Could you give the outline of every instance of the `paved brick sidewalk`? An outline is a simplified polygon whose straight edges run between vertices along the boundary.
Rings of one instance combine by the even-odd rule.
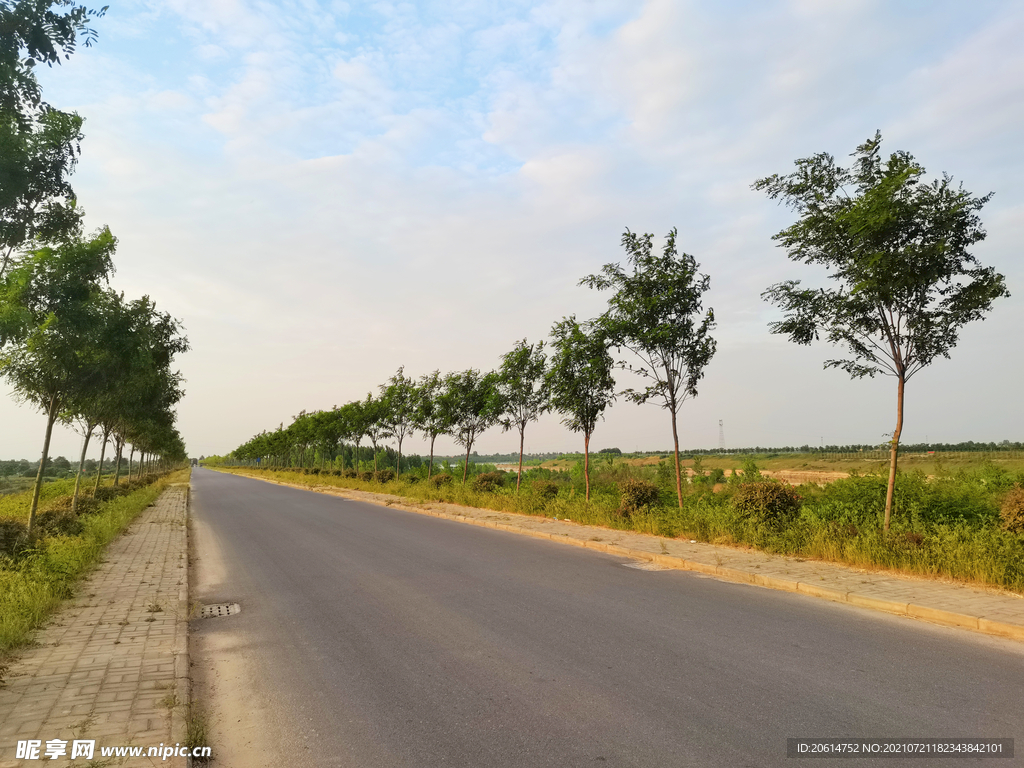
[[[994,589],[976,588],[949,581],[916,577],[728,547],[615,530],[540,517],[439,503],[422,503],[394,496],[323,486],[293,486],[483,526],[500,529],[648,561],[656,567],[697,571],[725,580],[790,591],[956,627],[1024,641],[1024,597]]]
[[[153,506],[144,511],[122,536],[109,545],[101,565],[80,587],[78,597],[56,615],[53,622],[37,634],[36,643],[12,666],[0,691],[0,767],[52,765],[88,765],[90,761],[79,759],[72,763],[68,756],[44,761],[14,759],[17,740],[39,739],[45,742],[51,739],[67,740],[69,756],[73,739],[96,739],[95,764],[184,766],[184,758],[113,758],[108,764],[99,757],[101,746],[176,744],[183,736],[180,704],[187,695],[187,485],[169,487]]]

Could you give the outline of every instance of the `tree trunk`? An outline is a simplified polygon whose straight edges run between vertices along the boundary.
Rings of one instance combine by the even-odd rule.
[[[396,478],[400,477],[400,468],[402,452],[402,440],[401,437],[398,441],[398,454],[396,466]]]
[[[76,482],[73,496],[72,507],[72,512],[77,513],[77,502],[86,456],[87,450],[94,427],[90,424],[85,435],[83,447],[81,452],[79,469],[76,478]]]
[[[430,442],[430,457],[428,467],[428,480],[431,478],[432,472],[434,449],[434,443],[436,439],[436,434],[432,434]]]
[[[353,462],[355,471],[358,472],[359,470],[359,455],[360,441],[357,440],[355,444],[355,450]]]
[[[129,460],[128,464],[127,477],[129,481],[132,479],[134,472],[133,467],[133,463],[135,448],[134,443],[131,448]]]
[[[677,429],[677,415],[675,409],[672,407],[672,428],[674,444],[674,452],[678,505],[681,510],[683,506],[681,484],[681,471],[679,455],[679,445]]]
[[[99,489],[101,478],[102,478],[103,464],[105,457],[105,451],[107,443],[110,434],[105,430],[104,430],[99,463],[96,481],[94,488],[94,495]]]
[[[894,495],[898,456],[898,449],[903,423],[905,378],[901,375],[898,380],[897,413],[897,422],[891,443],[890,468],[884,517],[884,529],[887,533],[890,527],[891,513]]]
[[[472,440],[467,440],[467,448],[465,461],[464,466],[464,474],[463,476],[462,485],[465,485],[468,474],[468,469],[469,459],[472,442]]]
[[[516,493],[518,494],[520,489],[523,466],[524,438],[525,440],[525,423],[520,428],[520,434],[521,438],[520,443],[520,453],[516,489]]]
[[[47,424],[42,455],[34,487],[27,530],[28,537],[32,538],[40,493],[47,461],[53,426],[57,417],[58,407],[58,396],[52,395],[47,415]]]
[[[589,501],[590,493],[589,470],[589,448],[590,432],[585,433],[585,445],[584,468],[586,495],[586,501]]]
[[[116,454],[115,467],[115,472],[113,480],[113,487],[117,487],[119,483],[121,458],[122,460],[124,442],[121,438],[115,437]]]

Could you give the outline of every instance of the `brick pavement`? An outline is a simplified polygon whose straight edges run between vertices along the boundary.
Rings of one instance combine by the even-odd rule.
[[[437,502],[421,502],[390,495],[343,489],[332,486],[308,486],[278,483],[482,526],[500,529],[651,562],[656,567],[690,570],[731,581],[798,593],[983,633],[1024,641],[1024,596],[996,589],[975,587],[953,581],[914,576],[748,550],[577,524],[538,516],[514,514]],[[278,482],[255,475],[256,479]]]
[[[134,521],[127,532],[110,544],[99,567],[80,585],[77,597],[55,615],[52,622],[37,633],[34,644],[13,664],[0,691],[0,768],[46,765],[94,764],[80,758],[73,762],[67,757],[41,761],[14,759],[17,740],[40,739],[58,739],[71,743],[73,739],[96,739],[95,764],[185,766],[184,758],[116,758],[110,763],[101,762],[100,746],[173,744],[183,738],[182,708],[188,694],[187,615],[187,484],[170,487]]]

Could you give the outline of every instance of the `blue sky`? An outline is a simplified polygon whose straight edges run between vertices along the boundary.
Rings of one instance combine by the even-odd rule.
[[[769,284],[788,278],[818,279],[808,268],[789,263],[769,238],[791,220],[789,213],[749,188],[753,181],[821,150],[843,157],[880,128],[886,150],[909,150],[932,173],[949,172],[975,194],[997,193],[982,215],[990,236],[974,252],[1006,275],[1013,297],[999,302],[989,320],[966,330],[954,357],[920,373],[909,386],[906,440],[1022,440],[1024,423],[1016,385],[1024,376],[1017,331],[1024,323],[1020,246],[1024,233],[1020,131],[1024,121],[1024,8],[1014,2],[815,2],[697,3],[670,1],[361,3],[306,0],[112,0],[96,45],[42,76],[47,100],[86,117],[83,157],[74,184],[92,227],[108,224],[120,239],[115,286],[131,295],[147,293],[185,323],[194,349],[180,360],[188,382],[179,425],[192,453],[222,452],[298,413],[362,397],[404,364],[407,373],[493,367],[518,338],[540,339],[562,315],[594,316],[604,298],[575,284],[605,263],[624,259],[618,242],[625,227],[662,236],[676,225],[681,248],[695,255],[711,276],[719,347],[697,399],[683,407],[681,443],[688,446],[717,446],[719,418],[731,445],[878,442],[893,428],[895,389],[890,379],[849,382],[841,372],[821,370],[828,347],[799,348],[766,332],[774,311],[758,297]],[[668,422],[658,409],[620,402],[594,434],[596,447],[663,449],[671,443]],[[41,443],[42,417],[6,398],[0,401],[0,455],[33,457]],[[551,416],[526,433],[532,450],[567,450],[581,443]],[[480,440],[480,452],[512,449],[515,439],[494,429]],[[57,436],[57,453],[74,454],[79,440],[70,432]]]

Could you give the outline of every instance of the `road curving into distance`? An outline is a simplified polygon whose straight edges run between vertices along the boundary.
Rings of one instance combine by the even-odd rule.
[[[193,598],[205,603],[239,603],[239,615],[193,620],[193,654],[199,697],[212,709],[216,765],[431,766],[689,766],[734,768],[805,763],[786,757],[787,737],[1015,738],[1024,751],[1024,645],[794,595],[669,570],[649,571],[624,566],[624,558],[197,468],[193,473],[194,555]],[[966,765],[968,760],[954,759],[817,759],[809,765]],[[1024,757],[990,763],[995,768],[1024,761]]]

